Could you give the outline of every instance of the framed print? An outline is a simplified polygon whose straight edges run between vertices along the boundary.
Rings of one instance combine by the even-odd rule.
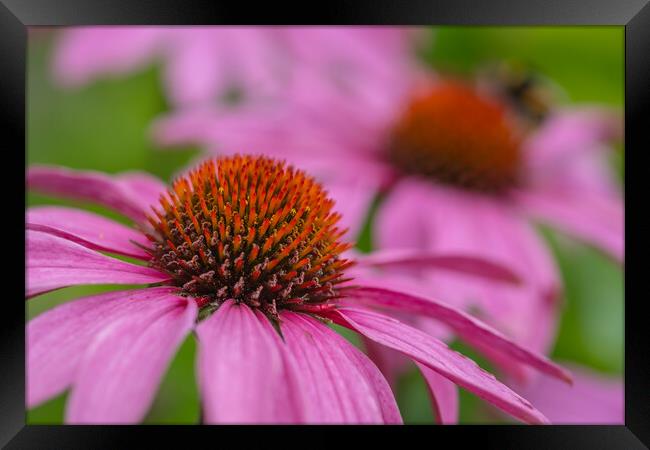
[[[299,439],[353,432],[382,438],[419,433],[499,448],[643,448],[649,441],[643,297],[635,294],[645,231],[642,161],[648,106],[649,7],[643,2],[495,2],[330,3],[280,14],[276,7],[185,2],[4,2],[0,7],[3,63],[2,92],[7,161],[5,172],[6,230],[26,239],[8,239],[6,286],[26,292],[23,311],[11,294],[3,338],[2,443],[9,448],[110,448],[133,445],[133,438],[185,442],[196,433],[247,439],[249,430],[272,437],[286,432]],[[13,193],[24,184],[24,197]]]

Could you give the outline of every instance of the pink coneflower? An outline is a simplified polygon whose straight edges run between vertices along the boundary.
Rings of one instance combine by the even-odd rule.
[[[394,70],[396,57],[403,54],[410,29],[397,27],[348,27],[344,31],[331,27],[279,27],[205,26],[183,27],[136,26],[102,27],[75,27],[62,33],[53,56],[53,71],[58,82],[65,86],[79,86],[101,77],[123,75],[143,68],[158,60],[163,64],[164,89],[169,102],[176,107],[186,107],[201,104],[215,105],[233,92],[256,99],[276,96],[291,84],[295,65],[301,61],[308,62],[328,71],[332,77],[350,76],[356,72],[359,65],[370,65],[385,77]],[[305,46],[305,35],[320,48],[317,63],[309,46]],[[378,49],[393,55],[392,62],[376,57]],[[341,40],[346,40],[348,51],[342,54],[337,51]]]
[[[389,385],[370,359],[325,325],[332,320],[381,345],[398,351],[417,362],[434,393],[449,393],[446,383],[464,387],[521,421],[544,424],[545,418],[531,405],[469,359],[449,349],[444,343],[379,311],[384,310],[438,319],[473,345],[489,346],[497,353],[568,381],[568,373],[545,358],[520,347],[493,329],[453,307],[426,297],[354,280],[353,262],[342,255],[351,245],[340,241],[343,232],[336,225],[340,215],[332,211],[333,202],[313,179],[302,172],[265,157],[233,157],[207,161],[178,180],[168,189],[154,178],[133,173],[115,177],[92,172],[78,172],[55,168],[30,168],[27,186],[40,191],[103,204],[134,220],[134,229],[84,211],[59,207],[34,207],[27,212],[27,297],[77,284],[143,284],[141,289],[104,293],[66,303],[38,316],[27,325],[27,403],[30,408],[70,388],[65,421],[73,423],[134,423],[142,419],[151,403],[163,373],[180,342],[194,329],[198,340],[197,374],[205,422],[396,423],[402,421]],[[512,273],[498,265],[464,256],[431,256],[430,261],[384,256],[368,263],[374,267],[416,263],[472,272],[496,278],[512,277]],[[135,264],[111,257],[101,252],[128,256],[145,264]],[[449,400],[441,395],[436,403],[446,416]]]
[[[527,282],[524,286],[494,288],[481,281],[469,282],[418,270],[418,286],[429,285],[428,293],[473,311],[519,342],[538,351],[547,352],[555,335],[555,317],[561,286],[551,255],[533,227],[533,221],[543,221],[601,248],[622,262],[623,256],[623,203],[620,189],[606,162],[607,143],[621,128],[617,118],[609,112],[594,108],[566,109],[549,108],[543,96],[521,84],[521,89],[494,89],[495,83],[471,83],[403,69],[401,79],[388,82],[370,69],[342,89],[314,71],[305,71],[301,82],[295,84],[291,102],[279,104],[275,109],[250,105],[237,112],[217,112],[204,108],[180,112],[158,122],[154,128],[154,136],[162,145],[189,142],[202,144],[210,151],[222,154],[256,148],[266,153],[279,154],[307,170],[323,182],[342,212],[344,224],[356,234],[364,222],[374,198],[383,193],[373,224],[375,247],[383,249],[415,249],[478,255],[516,269]],[[526,376],[516,368],[509,367],[517,375]]]

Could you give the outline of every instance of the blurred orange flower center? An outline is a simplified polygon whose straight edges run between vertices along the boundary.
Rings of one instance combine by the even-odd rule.
[[[520,138],[514,125],[507,113],[506,107],[497,100],[483,95],[470,86],[456,81],[439,82],[426,92],[413,98],[391,132],[388,148],[388,156],[391,162],[405,172],[430,177],[442,182],[477,190],[497,191],[516,183],[520,165]]]
[[[326,307],[338,296],[336,286],[343,281],[343,270],[353,263],[338,256],[352,245],[338,241],[344,232],[335,226],[341,216],[332,211],[333,202],[313,179],[302,172],[275,160],[263,157],[236,156],[207,161],[185,176],[175,181],[149,220],[155,231],[149,236],[153,244],[151,264],[169,274],[183,293],[196,298],[204,313],[214,311],[223,301],[231,299],[261,310],[270,317],[276,319],[278,310],[283,308],[306,311]]]

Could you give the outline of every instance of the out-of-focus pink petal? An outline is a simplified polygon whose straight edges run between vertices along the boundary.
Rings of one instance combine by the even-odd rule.
[[[613,139],[619,138],[622,133],[623,125],[622,117],[610,111],[606,111],[593,108],[560,112],[549,118],[544,124],[525,144],[524,153],[527,169],[532,177],[545,176],[557,179],[569,175],[575,165],[586,157],[591,158],[604,151],[604,144]]]
[[[438,423],[446,425],[458,423],[459,403],[457,387],[453,382],[430,369],[425,365],[416,361],[416,363],[426,382],[438,420]]]
[[[102,328],[124,316],[137,315],[158,299],[169,295],[173,289],[168,287],[158,287],[139,290],[111,292],[83,298],[69,302],[42,313],[28,323],[26,335],[27,343],[27,373],[26,380],[27,406],[31,408],[62,392],[72,384],[80,360],[92,339]]]
[[[402,354],[379,344],[369,339],[362,337],[363,344],[365,352],[372,361],[379,369],[388,382],[391,387],[395,390],[398,380],[398,376],[406,370],[411,362]]]
[[[599,247],[622,263],[624,259],[624,203],[621,197],[609,194],[594,192],[573,192],[562,189],[540,189],[518,193],[516,198],[523,209],[533,217],[539,220],[555,226],[580,239]]]
[[[166,368],[181,343],[193,327],[197,311],[196,302],[170,293],[162,297],[140,302],[147,305],[136,314],[129,313],[111,321],[86,343],[82,358],[76,370],[74,385],[66,408],[66,422],[81,424],[130,424],[140,422],[148,411]]]
[[[279,57],[274,28],[268,27],[193,27],[177,29],[167,45],[166,52],[168,59],[166,74],[167,91],[175,104],[183,106],[194,106],[204,104],[215,104],[219,96],[225,94],[229,88],[242,88],[247,96],[257,97],[274,91],[279,83],[278,64]]]
[[[415,30],[404,27],[289,27],[282,30],[290,47],[301,64],[315,71],[319,77],[343,86],[349,95],[362,94],[366,97],[366,103],[371,103],[374,97],[385,97],[400,92],[399,85],[408,85],[409,78],[416,68],[417,59],[413,57],[412,40]]]
[[[379,371],[368,358],[339,335],[311,317],[301,314],[286,312],[281,314],[282,321],[281,328],[286,344],[296,362],[301,378],[299,388],[304,400],[306,411],[305,420],[309,423],[401,423],[401,418],[394,398],[388,384]]]
[[[133,171],[121,172],[116,178],[118,183],[129,188],[132,192],[136,192],[138,203],[144,208],[146,213],[150,211],[150,205],[159,205],[160,196],[167,191],[167,186],[161,180],[154,176],[145,172]]]
[[[457,254],[438,254],[430,252],[407,249],[401,250],[379,250],[356,259],[361,264],[381,268],[416,269],[431,268],[441,270],[447,270],[485,278],[496,281],[515,283],[520,281],[520,277],[510,269],[502,265],[483,258]]]
[[[48,233],[31,230],[27,230],[26,240],[27,244],[26,258],[27,298],[52,290],[74,285],[93,284],[140,284],[161,282],[169,279],[168,275],[150,268],[125,262],[109,257],[69,240]]]
[[[285,157],[294,153],[303,152],[314,154],[333,146],[328,143],[331,139],[314,139],[313,123],[310,130],[296,124],[296,112],[282,107],[272,108],[261,106],[256,108],[242,107],[228,112],[218,111],[212,108],[200,107],[179,111],[158,119],[154,122],[151,131],[154,140],[162,146],[189,144],[198,144],[215,150],[218,154],[241,153],[262,153],[276,157]]]
[[[133,229],[98,215],[78,209],[53,206],[45,206],[29,208],[26,215],[26,228],[49,233],[77,242],[92,249],[111,252],[148,260],[149,254],[136,244],[149,248],[151,244],[143,234]]]
[[[149,213],[152,205],[158,205],[158,197],[154,194],[157,188],[164,189],[164,185],[150,175],[130,172],[122,176],[112,177],[99,172],[72,170],[58,167],[38,166],[31,166],[27,174],[27,187],[46,194],[53,195],[100,204],[116,211],[138,222],[143,222],[145,218],[145,213]]]
[[[355,182],[349,183],[337,180],[332,180],[324,185],[328,193],[329,197],[335,201],[335,210],[341,214],[341,219],[338,226],[343,229],[348,229],[348,235],[354,240],[361,231],[363,226],[370,211],[371,205],[378,191],[378,186],[358,180]]]
[[[494,376],[484,371],[472,360],[450,349],[442,342],[429,335],[384,315],[365,310],[345,307],[329,313],[330,317],[340,324],[348,327],[381,344],[399,351],[437,372],[460,386],[465,388],[522,421],[532,423],[547,423],[546,418],[528,402],[495,379]]]
[[[356,304],[360,303],[370,306],[389,309],[434,318],[448,325],[466,341],[471,344],[489,347],[518,361],[529,365],[543,372],[568,382],[572,381],[569,373],[543,356],[532,352],[524,348],[502,335],[501,333],[458,309],[429,298],[420,297],[380,287],[372,287],[361,281],[361,287],[347,290],[345,300],[346,304]]]
[[[166,89],[173,104],[190,105],[200,103],[216,102],[219,90],[224,89],[227,82],[232,74],[228,72],[228,62],[220,50],[218,33],[209,28],[182,28],[177,30],[175,34],[168,44],[167,53],[168,60],[165,75]]]
[[[624,424],[624,392],[623,379],[602,375],[583,367],[571,365],[571,370],[574,375],[574,385],[570,387],[547,377],[542,377],[527,385],[515,388],[521,394],[535,404],[538,409],[544,413],[553,424]]]
[[[239,305],[227,300],[213,315],[198,326],[199,350],[197,371],[203,404],[204,422],[209,423],[296,423],[301,421],[301,408],[300,399],[291,382],[292,378],[301,375],[295,373],[284,349],[285,345],[266,317],[259,311],[255,312],[245,305]]]
[[[113,75],[123,74],[139,68],[150,61],[157,51],[165,29],[160,27],[83,27],[71,29],[62,34],[54,53],[53,64],[54,75],[61,84],[74,86],[84,84],[99,76],[108,74]]]

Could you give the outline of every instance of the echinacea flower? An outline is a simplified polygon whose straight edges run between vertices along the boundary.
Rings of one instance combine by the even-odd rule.
[[[207,161],[175,181],[169,190],[154,177],[133,173],[110,177],[103,174],[37,166],[28,170],[27,186],[42,192],[102,204],[134,220],[133,228],[82,210],[51,206],[30,208],[27,213],[27,298],[68,286],[83,284],[141,284],[143,288],[110,292],[70,301],[38,316],[27,325],[27,403],[30,408],[70,388],[65,421],[73,423],[134,423],[142,419],[151,403],[163,373],[182,340],[194,330],[198,340],[197,375],[205,422],[374,423],[398,423],[402,420],[389,385],[372,361],[326,325],[332,320],[383,346],[397,350],[418,363],[435,396],[444,392],[436,404],[444,410],[455,407],[449,386],[462,386],[516,418],[529,423],[546,423],[546,419],[530,404],[468,358],[448,348],[444,343],[379,311],[383,310],[434,318],[452,328],[469,343],[490,346],[495,352],[567,381],[568,373],[542,356],[521,347],[488,326],[453,307],[435,300],[354,280],[353,262],[342,254],[351,246],[339,240],[344,232],[336,226],[339,217],[322,187],[303,172],[266,157],[234,157]],[[431,255],[430,260],[419,259],[418,264],[476,273],[495,278],[513,277],[508,269],[485,260],[449,255]],[[373,266],[415,263],[403,257],[376,259]],[[142,264],[116,259],[108,254],[125,255]]]
[[[291,101],[271,107],[267,104],[228,112],[199,108],[174,113],[154,124],[154,137],[161,145],[196,142],[217,155],[254,149],[281,156],[311,172],[329,190],[343,215],[344,224],[356,234],[365,222],[373,200],[381,198],[373,220],[374,246],[381,249],[453,252],[483,257],[516,268],[526,283],[519,287],[506,286],[495,288],[481,281],[469,282],[417,269],[417,285],[429,287],[428,293],[472,311],[525,346],[546,353],[555,338],[556,312],[562,287],[552,257],[533,225],[540,220],[602,249],[618,260],[623,261],[623,203],[620,189],[606,162],[609,142],[620,132],[620,123],[613,113],[595,108],[561,109],[546,106],[533,89],[487,89],[479,83],[437,77],[401,66],[403,77],[388,82],[370,67],[343,90],[315,71],[305,71],[303,80],[295,83]],[[503,367],[520,377],[527,376],[516,367]],[[337,51],[347,52],[343,41]]]
[[[156,61],[162,62],[165,94],[174,107],[186,107],[201,104],[216,105],[235,90],[245,97],[261,98],[278,95],[290,84],[294,75],[292,71],[299,61],[315,63],[309,46],[305,46],[304,34],[309,36],[308,42],[317,43],[321,49],[317,63],[320,69],[327,69],[332,77],[351,76],[359,64],[370,65],[385,77],[396,64],[395,57],[389,64],[385,59],[376,57],[378,49],[397,57],[407,42],[408,29],[397,27],[347,27],[344,32],[330,27],[276,27],[210,26],[176,27],[142,26],[94,27],[74,27],[62,33],[53,54],[53,71],[56,79],[62,86],[80,86],[102,77],[123,75],[143,68]],[[347,42],[348,52],[343,54],[337,51],[341,38]]]

